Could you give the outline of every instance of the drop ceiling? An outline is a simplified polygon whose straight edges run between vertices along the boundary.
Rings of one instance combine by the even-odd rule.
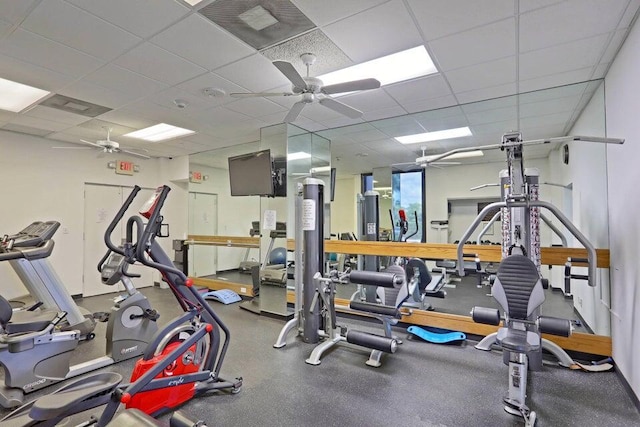
[[[314,26],[292,39],[259,51],[198,12],[214,2],[206,0],[194,6],[179,0],[0,0],[0,76],[111,110],[92,118],[42,106],[20,113],[0,112],[0,129],[35,134],[51,141],[51,146],[104,137],[104,126],[113,128],[112,138],[127,147],[146,149],[151,156],[179,156],[258,140],[260,128],[281,122],[293,102],[288,98],[233,99],[228,96],[207,96],[204,88],[221,89],[219,93],[289,90],[289,83],[270,62],[275,59],[293,61],[306,50],[319,55],[316,69],[323,73],[419,45],[425,45],[438,69],[437,74],[339,98],[364,112],[362,119],[349,119],[316,104],[308,106],[294,125],[316,132],[350,126],[348,139],[344,129],[334,132],[333,142],[341,157],[357,155],[365,148],[378,156],[375,162],[362,161],[369,166],[411,159],[419,146],[405,147],[400,153],[388,136],[411,128],[426,129],[466,121],[497,141],[501,134],[501,123],[516,120],[516,126],[528,125],[547,138],[566,131],[585,103],[585,94],[593,93],[593,84],[585,86],[580,94],[560,97],[563,117],[551,120],[549,110],[504,98],[494,101],[493,116],[474,112],[469,103],[603,78],[625,38],[640,7],[640,0],[490,0],[479,2],[464,0],[323,0],[294,0],[290,1]],[[195,135],[160,143],[141,142],[121,135],[162,122],[197,131]],[[456,141],[451,141],[435,148],[450,148]],[[420,120],[408,114],[426,112]],[[176,100],[184,101],[186,108],[178,108]],[[304,73],[301,61],[293,64]],[[368,123],[382,119],[375,127]]]

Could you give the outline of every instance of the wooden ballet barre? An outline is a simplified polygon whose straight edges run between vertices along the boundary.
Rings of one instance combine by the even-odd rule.
[[[199,235],[189,235],[184,242],[187,245],[198,245],[221,246],[227,247],[250,248],[260,248],[260,237],[230,236],[221,236]]]

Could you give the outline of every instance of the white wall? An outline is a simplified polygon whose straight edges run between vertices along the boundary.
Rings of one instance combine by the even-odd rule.
[[[252,221],[261,221],[260,214],[260,198],[256,196],[231,196],[228,169],[214,168],[193,163],[190,167],[192,171],[198,171],[210,178],[199,184],[189,183],[189,191],[218,195],[217,229],[219,235],[248,237]],[[246,252],[245,248],[235,248],[217,247],[217,267],[219,271],[237,269]],[[260,260],[259,249],[251,249],[249,259]]]
[[[346,232],[358,234],[357,227],[357,207],[356,196],[360,191],[360,175],[355,176],[337,177],[334,202],[331,203],[331,233],[338,234]]]
[[[640,25],[636,22],[605,78],[606,100],[606,118],[607,136],[626,138],[624,145],[607,147],[608,190],[609,200],[609,220],[611,260],[611,292],[613,356],[620,371],[628,381],[637,396],[640,396],[640,358],[638,352],[640,348],[640,265],[639,259],[640,249],[640,224],[638,220],[640,209],[640,193],[637,188],[640,181],[640,146],[637,142],[640,138],[640,121],[637,116],[640,109],[640,46]]]
[[[604,144],[581,142],[570,142],[569,147],[569,165],[564,164],[562,160],[562,149],[554,150],[549,157],[549,180],[542,180],[565,185],[572,184],[572,190],[546,186],[552,195],[551,202],[565,212],[572,211],[572,222],[596,248],[609,248],[607,208],[606,147]],[[596,287],[589,287],[584,281],[572,280],[572,289],[574,306],[591,329],[598,335],[610,335],[609,290],[609,270],[599,269]],[[601,85],[596,91],[569,133],[573,135],[605,136],[604,98],[605,100],[604,85]],[[553,277],[559,286],[564,287],[562,282],[564,275],[562,267],[554,267]],[[556,219],[554,223],[564,232],[571,247],[581,247],[580,243],[574,240]],[[586,269],[575,269],[576,274],[587,274]],[[561,243],[558,238],[554,237],[553,243]],[[573,206],[568,210],[565,203],[569,203]]]
[[[0,181],[4,183],[0,188],[0,197],[3,207],[0,211],[1,234],[10,234],[20,230],[32,222],[42,220],[56,220],[62,224],[54,239],[56,243],[50,262],[72,295],[82,293],[84,201],[84,187],[86,182],[123,186],[137,185],[153,188],[166,183],[173,187],[164,210],[165,222],[170,223],[173,237],[179,239],[186,231],[187,199],[184,185],[168,183],[164,173],[171,170],[171,178],[177,178],[179,174],[173,165],[185,164],[180,158],[174,160],[162,159],[142,160],[136,159],[135,163],[140,165],[140,172],[132,176],[116,175],[113,169],[107,169],[107,162],[117,158],[111,155],[98,159],[96,150],[68,150],[52,149],[56,142],[38,137],[0,130]],[[3,297],[10,298],[25,294],[26,291],[8,263],[0,263],[0,277]],[[165,241],[162,246],[167,250],[171,249],[171,241]]]

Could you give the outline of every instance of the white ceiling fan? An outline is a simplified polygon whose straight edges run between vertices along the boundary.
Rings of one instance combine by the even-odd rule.
[[[425,156],[426,146],[421,146],[422,155],[416,159],[414,162],[410,162],[394,164],[391,166],[400,168],[407,167],[419,167],[424,168],[433,167],[441,169],[444,166],[449,166],[460,165],[460,162],[442,161],[437,161],[433,162],[429,161],[433,158],[433,155]]]
[[[99,149],[104,153],[123,153],[144,159],[150,159],[150,156],[134,151],[129,150],[121,148],[119,143],[111,140],[110,135],[112,128],[104,127],[107,133],[106,139],[93,142],[81,139],[79,140],[86,144]],[[64,147],[52,147],[58,149],[87,149],[91,147],[76,147],[66,146]]]
[[[283,120],[286,124],[295,121],[305,106],[317,100],[322,105],[350,118],[358,118],[362,116],[362,112],[328,96],[332,94],[374,89],[380,88],[380,81],[370,78],[345,82],[324,86],[322,80],[309,76],[309,67],[315,63],[316,56],[310,53],[300,55],[302,62],[306,65],[307,77],[302,77],[290,62],[282,61],[273,61],[274,66],[292,82],[292,91],[283,93],[231,93],[230,96],[238,98],[249,97],[294,96],[302,96],[301,100],[295,103]]]

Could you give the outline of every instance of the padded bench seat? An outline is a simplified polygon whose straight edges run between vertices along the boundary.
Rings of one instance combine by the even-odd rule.
[[[34,332],[38,332],[44,329],[55,319],[59,312],[48,310],[46,311],[35,312],[29,311],[18,311],[14,312],[9,323],[7,323],[5,329],[8,334],[12,334]]]

